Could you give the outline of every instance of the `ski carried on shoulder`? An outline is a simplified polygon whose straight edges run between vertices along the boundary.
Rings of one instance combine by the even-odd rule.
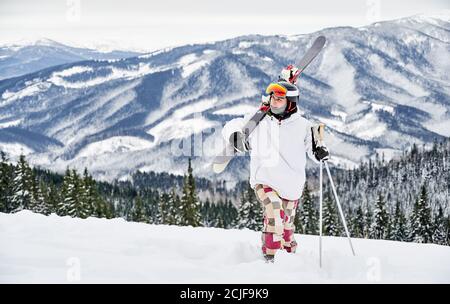
[[[311,62],[320,52],[325,45],[326,39],[324,36],[319,36],[313,43],[304,56],[302,57],[297,66],[298,70],[293,77],[293,83]],[[226,168],[229,163],[234,157],[236,153],[235,149],[227,142],[222,152],[214,158],[212,165],[213,165],[213,171],[217,174],[223,172]],[[264,108],[258,110],[243,127],[242,132],[244,135],[244,139],[247,140],[249,136],[265,116],[267,113],[268,109]]]

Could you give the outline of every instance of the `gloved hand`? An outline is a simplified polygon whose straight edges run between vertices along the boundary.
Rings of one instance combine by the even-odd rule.
[[[327,147],[323,145],[321,146],[316,146],[314,150],[313,148],[313,152],[315,157],[318,161],[325,161],[329,159],[329,152]]]
[[[230,137],[229,141],[232,147],[234,147],[235,151],[238,152],[245,152],[249,151],[249,145],[247,141],[246,141],[243,133],[238,131],[231,134]]]
[[[270,97],[268,94],[267,96],[263,95],[262,98],[260,109],[260,110],[267,111],[270,109]]]
[[[329,153],[328,149],[324,143],[321,138],[320,131],[320,125],[318,126],[313,126],[311,129],[312,147],[312,151],[315,157],[318,161],[325,161],[329,159]]]
[[[298,68],[297,68],[293,65],[288,65],[287,67],[283,68],[279,76],[279,80],[283,80],[290,83],[295,84],[297,80],[299,73],[300,75]]]

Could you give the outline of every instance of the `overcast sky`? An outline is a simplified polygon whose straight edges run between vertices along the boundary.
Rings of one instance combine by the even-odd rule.
[[[313,0],[270,1],[264,0],[224,0],[220,1],[208,0],[120,0],[0,0],[0,44],[9,43],[22,39],[29,40],[45,37],[65,43],[89,46],[105,46],[113,45],[123,48],[131,48],[149,51],[163,47],[220,40],[246,34],[300,34],[313,32],[326,27],[341,26],[363,26],[377,21],[394,19],[419,14],[435,14],[449,9],[450,0],[343,0],[335,1]]]

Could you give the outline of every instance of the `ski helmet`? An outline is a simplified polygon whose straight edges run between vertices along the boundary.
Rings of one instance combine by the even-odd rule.
[[[297,103],[299,99],[299,91],[297,87],[295,85],[285,81],[279,81],[269,84],[269,85],[266,90],[266,94],[284,97],[285,96],[286,97],[288,101],[292,102]]]
[[[285,81],[280,81],[269,84],[266,90],[266,94],[268,94],[271,96],[286,97],[287,101],[286,105],[284,108],[282,113],[276,112],[271,109],[272,114],[276,117],[280,119],[284,119],[289,117],[289,116],[297,111],[297,103],[299,99],[299,90],[295,85]]]

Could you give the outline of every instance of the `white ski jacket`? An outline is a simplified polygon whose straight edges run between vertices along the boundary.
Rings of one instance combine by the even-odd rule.
[[[281,198],[291,200],[296,200],[300,198],[302,193],[305,181],[305,175],[306,153],[315,163],[319,163],[315,158],[312,150],[311,123],[297,112],[286,119],[280,121],[274,117],[266,115],[259,124],[249,136],[250,152],[250,184],[253,189],[258,184],[264,184],[269,186],[277,192]],[[233,119],[226,124],[222,131],[222,135],[226,142],[229,142],[230,135],[237,131],[241,131],[244,126],[250,119],[253,114],[252,112],[244,117]]]

